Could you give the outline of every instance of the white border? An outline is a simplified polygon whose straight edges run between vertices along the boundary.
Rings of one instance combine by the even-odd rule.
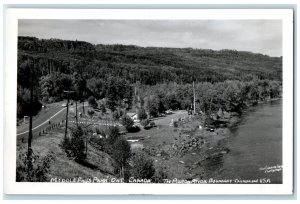
[[[82,9],[72,9],[8,9],[6,19],[6,43],[5,86],[5,97],[4,101],[5,119],[4,158],[4,189],[6,194],[64,194],[77,195],[82,194],[89,195],[110,194],[108,195],[121,194],[146,194],[169,195],[195,195],[204,194],[211,195],[220,194],[224,195],[241,194],[267,194],[272,195],[291,194],[293,181],[293,116],[293,11],[290,9],[236,9],[232,10],[226,9],[211,9],[203,10],[195,9],[191,10],[187,9],[102,9],[99,10],[93,9],[86,10]],[[205,184],[190,185],[186,184],[102,184],[95,183],[91,184],[77,183],[19,183],[15,182],[15,175],[16,141],[15,137],[16,131],[16,103],[16,99],[17,53],[18,19],[174,19],[250,19],[281,19],[283,23],[283,170],[283,184],[215,184],[211,185]]]

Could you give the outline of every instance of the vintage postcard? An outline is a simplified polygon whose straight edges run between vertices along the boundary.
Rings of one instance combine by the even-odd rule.
[[[121,10],[115,9],[68,9],[8,9],[6,26],[5,109],[4,167],[5,177],[5,193],[10,194],[164,194],[196,195],[201,194],[293,194],[293,10],[285,9],[236,10],[222,9],[216,10],[186,9],[150,9]]]

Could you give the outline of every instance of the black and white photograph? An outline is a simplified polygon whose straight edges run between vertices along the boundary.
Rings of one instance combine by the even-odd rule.
[[[8,137],[15,137],[15,183],[127,184],[150,185],[154,189],[156,184],[164,185],[177,184],[184,189],[186,185],[201,186],[227,184],[223,187],[234,185],[281,185],[285,182],[283,176],[285,169],[283,153],[283,110],[285,93],[283,76],[284,44],[283,38],[284,26],[283,20],[278,18],[258,19],[127,19],[53,19],[19,18],[17,22],[16,83],[16,90],[9,89],[15,96],[15,120],[16,134]],[[292,67],[285,70],[292,73]]]

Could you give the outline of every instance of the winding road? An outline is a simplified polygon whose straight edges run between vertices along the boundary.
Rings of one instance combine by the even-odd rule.
[[[67,108],[64,108],[60,110],[52,116],[45,121],[44,121],[40,124],[32,128],[34,129],[31,130],[35,131],[39,131],[43,129],[48,123],[49,125],[49,121],[60,114],[61,113]],[[19,129],[17,132],[17,136],[21,136],[28,133],[29,131],[29,130],[19,133],[20,131]],[[27,124],[27,129],[29,129],[28,125]],[[42,121],[37,121],[40,122]]]
[[[66,109],[66,107],[62,107],[59,103],[59,105],[53,106],[40,111],[40,113],[34,118],[33,123],[33,134],[41,131],[47,127],[48,125],[49,127],[49,121],[54,122],[60,122],[65,119]],[[25,123],[27,124],[21,124],[23,125],[17,127],[17,133],[16,135],[18,139],[20,139],[28,136],[29,130],[29,123]],[[76,105],[70,105],[69,108],[74,108],[72,107]],[[78,109],[83,106],[81,105],[79,105],[78,108]]]

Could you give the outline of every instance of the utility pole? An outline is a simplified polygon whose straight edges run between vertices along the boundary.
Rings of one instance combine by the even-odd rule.
[[[195,93],[194,80],[193,82],[193,108],[194,110],[193,111],[195,116],[196,112],[196,102]]]
[[[85,144],[85,148],[86,146],[85,151],[86,155],[87,155],[88,149],[88,132],[89,131],[85,132],[86,136],[85,140],[86,138]],[[92,125],[92,124],[85,126],[84,129],[87,129],[88,127]]]
[[[135,110],[136,114],[138,111],[138,107],[137,106],[138,102],[137,97],[137,91],[136,84],[135,82],[134,89],[134,98],[133,96],[134,100],[133,103],[134,101]]]
[[[29,118],[29,128],[28,143],[27,160],[27,169],[28,173],[27,175],[29,176],[32,169],[32,137],[33,137],[32,132],[32,111],[30,111]],[[34,72],[34,68],[35,67],[30,67],[31,72],[30,89],[30,105],[32,109],[33,103],[33,84]],[[34,66],[34,60],[33,62],[33,66]]]
[[[85,114],[84,102],[84,98],[83,101],[83,114]]]
[[[66,121],[65,130],[65,134],[64,138],[66,139],[67,135],[67,131],[68,121],[68,113],[69,99],[69,93],[73,93],[75,91],[73,91],[67,90],[69,91],[65,91],[63,92],[67,93],[67,101],[66,108],[67,106],[66,117]]]
[[[75,100],[76,112],[76,124],[78,127],[78,120],[77,107],[77,100]]]

